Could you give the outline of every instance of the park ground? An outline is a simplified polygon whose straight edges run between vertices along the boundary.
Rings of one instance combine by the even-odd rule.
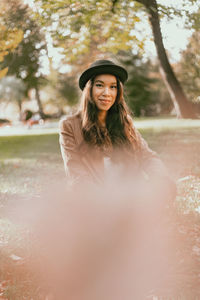
[[[57,181],[63,180],[64,176],[63,162],[60,154],[58,132],[56,128],[54,129],[31,128],[26,130],[9,130],[9,133],[4,130],[0,131],[0,205],[1,209],[0,228],[0,249],[1,253],[0,264],[0,299],[18,300],[29,299],[37,300],[42,299],[38,296],[40,292],[37,284],[37,280],[31,272],[24,267],[28,259],[32,260],[30,248],[33,246],[30,242],[30,238],[29,233],[26,228],[20,226],[12,221],[12,208],[17,206],[20,201],[25,201],[33,197],[38,197],[50,186]],[[200,260],[200,243],[198,238],[200,231],[200,161],[199,157],[200,149],[200,121],[167,119],[144,119],[142,120],[136,120],[136,125],[151,148],[157,152],[167,166],[172,178],[176,181],[178,194],[176,200],[176,209],[184,219],[184,224],[191,224],[182,231],[188,236],[191,235],[192,243],[187,250],[192,252],[194,248],[196,262]],[[196,276],[200,278],[196,268],[191,276]],[[185,299],[200,299],[199,293],[197,298],[182,298]]]

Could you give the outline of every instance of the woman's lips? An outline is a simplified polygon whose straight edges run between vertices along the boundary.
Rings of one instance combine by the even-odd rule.
[[[109,104],[110,102],[110,100],[103,99],[99,99],[99,101],[103,104]]]

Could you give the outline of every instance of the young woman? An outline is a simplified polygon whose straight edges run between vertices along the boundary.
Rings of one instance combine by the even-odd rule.
[[[60,139],[61,151],[67,176],[75,182],[91,181],[99,183],[103,181],[106,175],[106,170],[111,169],[115,170],[110,175],[118,173],[124,178],[124,175],[130,175],[142,176],[146,181],[153,176],[160,178],[167,178],[168,176],[166,169],[156,153],[151,150],[134,125],[126,104],[124,99],[123,90],[123,85],[128,77],[127,70],[109,60],[97,60],[89,68],[82,73],[79,80],[79,86],[82,91],[82,106],[80,111],[76,114],[68,117],[60,122]]]

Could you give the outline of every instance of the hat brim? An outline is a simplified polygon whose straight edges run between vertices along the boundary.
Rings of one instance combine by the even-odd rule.
[[[126,70],[120,66],[116,65],[99,65],[101,66],[96,66],[88,68],[88,69],[83,72],[79,79],[79,86],[81,90],[83,90],[87,82],[93,77],[97,75],[104,74],[110,74],[115,76],[123,83],[127,80],[128,76],[128,74]]]

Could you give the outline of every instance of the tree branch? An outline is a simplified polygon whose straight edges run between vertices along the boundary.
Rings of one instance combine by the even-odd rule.
[[[112,13],[115,13],[115,7],[118,1],[119,0],[112,0],[112,10],[111,8]]]
[[[150,6],[148,4],[148,0],[134,0],[137,2],[142,4],[146,7]]]

